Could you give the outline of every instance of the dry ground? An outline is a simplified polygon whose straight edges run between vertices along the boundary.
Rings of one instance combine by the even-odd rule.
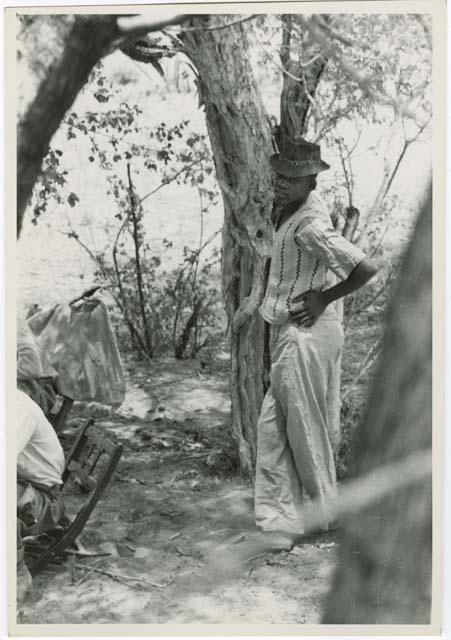
[[[252,489],[234,473],[230,445],[226,433],[229,411],[226,376],[227,356],[222,353],[199,371],[199,361],[177,362],[172,359],[155,361],[151,374],[147,367],[134,365],[126,401],[117,414],[97,418],[96,428],[113,433],[124,445],[124,454],[109,489],[97,507],[83,534],[83,542],[88,549],[111,555],[66,561],[64,567],[44,573],[35,578],[30,599],[19,613],[18,622],[26,624],[133,623],[320,623],[322,601],[329,587],[337,547],[336,536],[326,534],[306,541],[289,552],[270,553],[253,561],[224,569],[221,558],[229,558],[255,535],[252,513]],[[77,506],[78,496],[68,496],[69,507]]]

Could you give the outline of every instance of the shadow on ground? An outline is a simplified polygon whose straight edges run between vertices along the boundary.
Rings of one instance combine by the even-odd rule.
[[[23,624],[180,623],[320,623],[322,600],[327,591],[335,561],[336,543],[334,537],[325,535],[294,548],[291,552],[267,553],[262,557],[228,568],[218,562],[225,548],[230,556],[254,535],[252,489],[236,473],[234,450],[229,436],[226,367],[200,371],[197,362],[157,363],[151,377],[142,366],[133,365],[126,402],[118,413],[97,418],[96,427],[112,433],[124,444],[124,454],[111,484],[84,531],[83,542],[88,549],[108,555],[91,558],[69,558],[60,570],[43,573],[35,578],[31,596],[19,613],[18,622]],[[79,496],[70,494],[67,501],[69,510],[77,507]]]

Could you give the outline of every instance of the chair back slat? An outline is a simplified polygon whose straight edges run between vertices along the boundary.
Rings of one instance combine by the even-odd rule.
[[[36,559],[29,568],[31,575],[35,575],[56,558],[62,555],[67,548],[72,544],[80,534],[109,483],[122,455],[123,445],[113,443],[110,439],[88,432],[88,428],[93,425],[94,420],[88,420],[80,430],[72,448],[67,457],[65,469],[63,475],[63,486],[67,485],[70,478],[79,484],[82,489],[89,493],[75,517],[55,543],[50,545],[45,552]],[[82,455],[89,448],[89,456]],[[91,456],[95,450],[94,461]]]
[[[72,478],[80,485],[83,490],[88,492],[93,490],[96,486],[96,480],[90,475],[86,471],[82,465],[77,462],[73,460],[69,465],[69,470],[72,474]]]

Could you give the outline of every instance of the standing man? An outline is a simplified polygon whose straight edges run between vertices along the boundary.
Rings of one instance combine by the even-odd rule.
[[[287,141],[282,152],[271,156],[270,160],[274,173],[274,187],[275,203],[273,219],[275,229],[272,260],[266,294],[260,310],[262,316],[271,326],[271,385],[264,399],[259,420],[255,496],[256,523],[265,531],[281,531],[296,535],[302,534],[304,530],[302,507],[304,491],[323,506],[323,530],[329,530],[333,524],[327,514],[326,501],[337,494],[334,457],[339,437],[339,374],[344,335],[340,317],[335,307],[336,301],[364,286],[376,272],[375,266],[362,251],[346,240],[332,228],[331,218],[324,202],[315,192],[317,174],[331,167],[321,159],[319,146],[300,139],[294,142]]]

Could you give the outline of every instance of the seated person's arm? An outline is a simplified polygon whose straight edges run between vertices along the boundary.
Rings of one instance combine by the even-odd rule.
[[[30,403],[32,402],[27,395],[18,389],[16,389],[16,418],[17,422],[16,427],[16,448],[17,458],[22,453],[32,437],[36,427],[35,421],[33,419],[33,415],[29,410]]]

